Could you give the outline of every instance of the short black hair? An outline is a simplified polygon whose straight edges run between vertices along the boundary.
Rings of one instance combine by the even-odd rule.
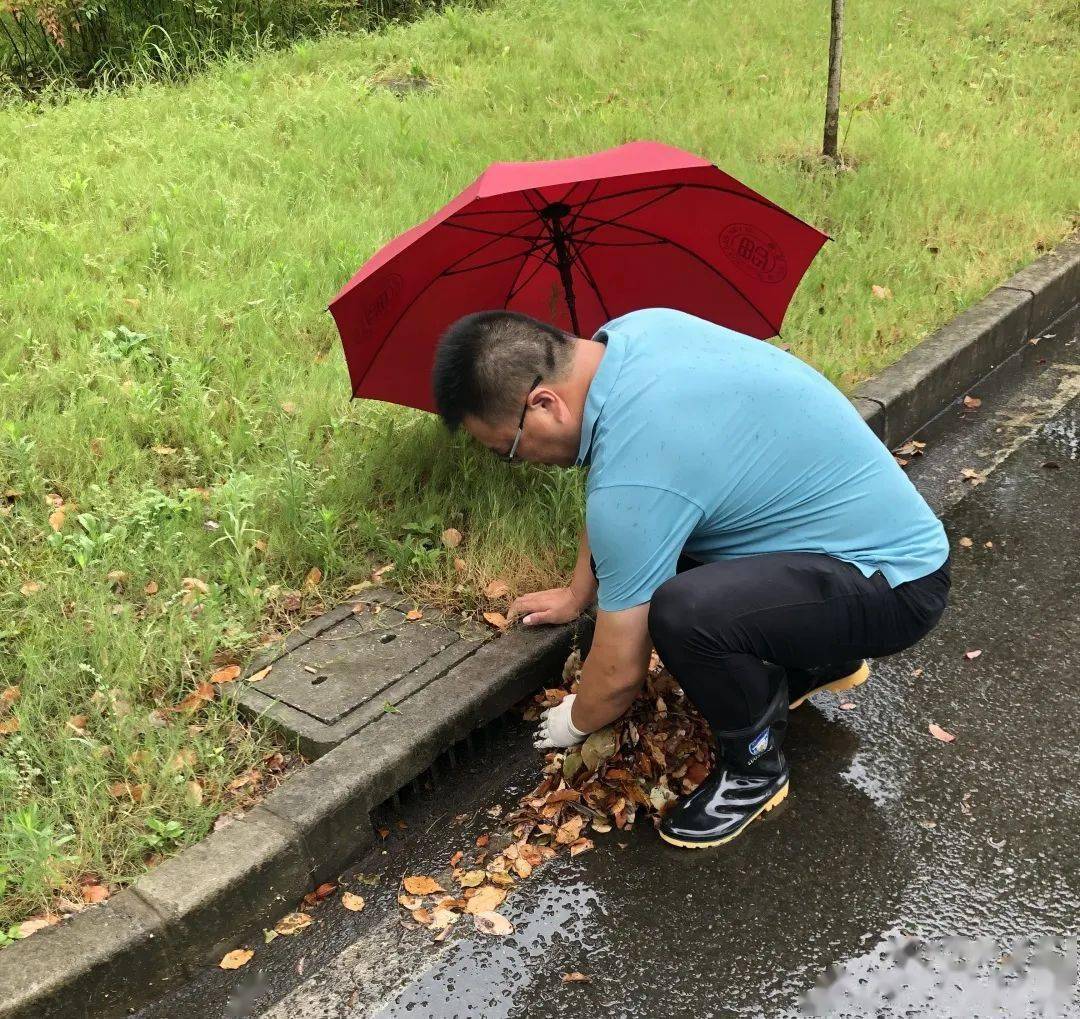
[[[435,406],[449,430],[455,431],[467,415],[492,424],[519,413],[525,395],[537,375],[550,382],[563,377],[569,370],[572,358],[574,337],[553,326],[521,313],[502,310],[489,310],[466,315],[453,323],[439,340],[432,371],[432,381]]]

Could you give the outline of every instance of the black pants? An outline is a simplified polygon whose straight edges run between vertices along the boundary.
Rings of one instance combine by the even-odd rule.
[[[784,674],[775,665],[791,670],[890,655],[914,645],[937,624],[947,606],[951,559],[930,575],[892,588],[879,570],[867,579],[856,567],[826,554],[782,551],[699,564],[683,556],[677,574],[653,593],[648,626],[659,656],[716,732],[747,728],[760,719]]]

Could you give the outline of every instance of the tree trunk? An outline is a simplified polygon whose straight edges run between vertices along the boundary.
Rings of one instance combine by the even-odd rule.
[[[844,0],[831,0],[831,19],[828,80],[823,150],[823,156],[838,161],[837,143],[843,31]]]

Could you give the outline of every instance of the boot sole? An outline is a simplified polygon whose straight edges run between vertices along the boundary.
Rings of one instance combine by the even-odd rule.
[[[863,665],[855,672],[849,675],[812,689],[789,705],[789,710],[793,710],[799,707],[812,695],[824,690],[835,692],[842,692],[862,685],[869,678],[870,672],[868,664],[864,661]]]
[[[785,799],[789,791],[789,783],[786,784],[769,800],[745,821],[741,827],[731,834],[717,840],[703,841],[683,841],[670,836],[661,831],[659,833],[661,838],[670,844],[681,848],[692,849],[701,849],[719,846],[731,841],[743,833],[750,824],[756,819],[761,818]]]

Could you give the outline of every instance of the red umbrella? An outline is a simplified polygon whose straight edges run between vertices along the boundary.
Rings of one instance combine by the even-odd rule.
[[[458,317],[479,310],[502,308],[523,312],[587,337],[608,320],[635,309],[657,306],[683,310],[761,339],[777,335],[790,300],[805,271],[828,237],[697,156],[657,142],[635,142],[587,156],[551,161],[494,164],[435,216],[400,235],[370,258],[328,306],[341,333],[354,397],[373,398],[433,411],[429,374],[439,336]]]

